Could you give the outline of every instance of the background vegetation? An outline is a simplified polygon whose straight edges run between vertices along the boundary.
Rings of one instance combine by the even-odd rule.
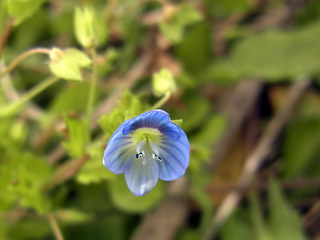
[[[199,1],[133,0],[60,0],[1,0],[0,5],[0,197],[0,239],[158,239],[285,240],[320,239],[320,161],[320,95],[319,91],[320,65],[320,0],[203,0]],[[191,144],[190,165],[185,176],[171,183],[160,181],[153,191],[142,197],[136,197],[127,190],[123,175],[111,174],[102,164],[103,151],[113,131],[125,120],[152,108],[159,107],[168,111],[173,119],[183,119],[181,126],[186,132]]]

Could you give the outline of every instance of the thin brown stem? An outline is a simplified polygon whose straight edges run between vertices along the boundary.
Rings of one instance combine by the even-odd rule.
[[[9,18],[6,23],[4,30],[0,37],[0,57],[2,52],[2,51],[6,42],[6,40],[7,40],[15,20],[13,19],[15,18],[10,17]]]
[[[53,232],[57,240],[64,240],[62,233],[57,222],[55,218],[52,214],[48,214],[47,217]]]
[[[269,124],[260,140],[258,142],[256,147],[248,157],[246,161],[241,174],[234,189],[229,192],[218,209],[208,229],[203,238],[205,240],[213,239],[216,235],[218,230],[228,218],[239,203],[243,193],[250,185],[257,171],[261,165],[270,155],[274,151],[276,142],[285,126],[289,121],[293,114],[299,101],[310,85],[310,80],[300,80],[291,87],[285,102],[281,109],[272,120]]]
[[[9,73],[11,71],[22,61],[31,55],[39,53],[45,54],[49,54],[50,53],[50,49],[44,48],[33,48],[35,49],[31,49],[23,53],[14,60],[8,67],[4,68],[1,72],[1,74]]]

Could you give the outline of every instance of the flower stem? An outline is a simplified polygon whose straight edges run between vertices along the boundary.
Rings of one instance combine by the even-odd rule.
[[[50,49],[44,48],[33,48],[35,49],[31,49],[23,53],[14,60],[13,61],[10,65],[2,70],[1,73],[2,74],[8,73],[14,69],[18,64],[29,56],[38,53],[48,54],[50,53]]]
[[[20,98],[14,102],[11,103],[4,108],[0,110],[0,117],[6,116],[11,114],[18,110],[22,105],[34,97],[53,84],[59,80],[59,78],[54,76],[52,76],[44,80]]]
[[[63,236],[58,224],[57,223],[56,219],[55,218],[52,214],[48,214],[47,217],[53,232],[57,240],[64,240]]]
[[[153,105],[151,109],[156,109],[161,107],[170,99],[171,95],[170,91],[169,93],[168,91],[160,100]]]
[[[90,127],[90,123],[92,115],[93,107],[95,98],[95,94],[97,79],[97,74],[96,57],[96,52],[94,48],[93,47],[90,51],[91,56],[93,64],[93,68],[91,80],[89,92],[87,106],[87,118],[88,124]]]
[[[2,51],[7,40],[10,34],[10,30],[11,31],[15,20],[13,19],[15,18],[9,17],[9,19],[7,21],[3,31],[0,37],[0,57],[2,52]]]

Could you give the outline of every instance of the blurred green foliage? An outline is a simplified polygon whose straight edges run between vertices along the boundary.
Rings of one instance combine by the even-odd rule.
[[[217,205],[216,195],[224,195],[207,190],[214,184],[215,173],[206,168],[215,153],[213,147],[229,129],[229,120],[218,108],[224,100],[219,98],[237,83],[253,77],[264,83],[265,95],[263,100],[270,105],[271,111],[265,109],[266,103],[257,102],[252,119],[258,116],[259,122],[248,127],[239,142],[248,142],[247,136],[253,135],[257,127],[262,131],[266,121],[273,116],[282,100],[278,98],[272,99],[275,86],[285,86],[304,77],[315,81],[314,92],[308,92],[286,129],[278,145],[277,170],[268,178],[273,178],[265,189],[245,195],[245,204],[241,203],[219,233],[220,240],[266,240],[307,239],[299,209],[293,208],[293,201],[303,200],[305,196],[319,197],[318,186],[281,191],[284,184],[296,179],[319,180],[320,114],[319,78],[320,60],[320,4],[318,0],[301,1],[291,6],[288,1],[219,0],[179,1],[95,0],[90,1],[22,0],[1,0],[0,5],[0,139],[0,239],[54,239],[54,234],[48,220],[50,215],[56,219],[66,239],[128,239],[135,231],[144,215],[157,208],[168,196],[167,190],[169,183],[160,181],[153,191],[142,197],[136,197],[128,190],[123,176],[112,173],[102,165],[103,152],[111,135],[122,122],[157,106],[166,109],[174,120],[187,132],[191,145],[191,158],[186,177],[189,187],[184,196],[191,202],[190,216],[177,234],[176,239],[200,239],[209,227]],[[277,18],[279,12],[287,15]],[[264,18],[276,21],[264,22]],[[228,168],[236,168],[231,164]]]

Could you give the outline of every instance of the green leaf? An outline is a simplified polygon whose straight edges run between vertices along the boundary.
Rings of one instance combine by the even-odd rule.
[[[189,5],[186,4],[175,7],[169,6],[174,9],[170,9],[170,15],[161,22],[159,26],[161,31],[168,39],[170,41],[173,43],[178,43],[182,41],[184,35],[185,29],[188,25],[194,24],[202,19],[202,15],[194,8]]]
[[[315,19],[319,19],[320,17],[320,2],[317,0],[309,0],[298,13],[296,17],[295,16],[295,20],[299,23],[305,24],[308,23],[315,21]]]
[[[107,136],[107,138],[110,138],[113,133],[121,123],[125,121],[125,116],[123,112],[117,108],[114,108],[110,114],[105,114],[100,117],[98,121],[101,127]]]
[[[58,209],[60,210],[56,211],[53,213],[57,218],[61,219],[64,224],[66,224],[70,225],[86,223],[93,220],[93,214],[82,212],[78,210],[72,209]]]
[[[34,14],[40,7],[43,3],[47,1],[48,0],[7,0],[7,8],[9,15],[10,15],[15,18],[15,25],[17,25],[21,23],[26,19]]]
[[[68,80],[72,80],[81,81],[83,80],[80,69],[84,67],[86,67],[90,65],[92,61],[87,56],[87,55],[80,51],[79,50],[70,48],[65,50],[61,50],[57,48],[53,48],[50,52],[50,60],[49,67],[52,73],[57,76]]]
[[[235,211],[226,222],[222,227],[221,232],[221,240],[261,240],[259,239],[254,237],[252,230],[252,225],[248,218],[248,212],[238,208],[239,209],[235,209]]]
[[[212,117],[211,118],[201,130],[196,135],[191,138],[191,141],[198,144],[207,146],[211,146],[214,142],[218,140],[224,132],[226,128],[226,120],[224,116],[216,114]]]
[[[297,176],[300,174],[304,173],[307,168],[312,165],[314,158],[318,153],[320,145],[320,117],[314,117],[310,118],[306,118],[293,122],[287,130],[285,141],[283,149],[284,161],[283,174],[284,172],[285,177],[290,178]]]
[[[320,45],[313,39],[320,38],[320,25],[318,22],[306,27],[289,31],[271,30],[250,36],[237,43],[233,48],[230,56],[222,60],[216,62],[210,67],[206,77],[215,81],[231,81],[240,80],[246,77],[258,77],[269,81],[273,81],[284,78],[290,78],[294,80],[302,76],[311,76],[319,73],[320,59]]]
[[[75,9],[74,20],[74,27],[75,35],[78,41],[83,47],[88,48],[98,46],[99,40],[103,40],[104,37],[105,39],[107,34],[106,29],[106,23],[103,22],[103,18],[99,17],[99,15],[95,9],[91,7],[87,6],[82,8],[78,7]]]
[[[71,112],[75,112],[84,111],[86,108],[86,104],[88,100],[88,95],[90,87],[88,82],[83,82],[81,83],[77,83],[69,84],[59,92],[58,92],[56,96],[52,102],[50,108],[54,113],[59,113],[61,114]],[[96,95],[95,100],[97,101],[101,95],[101,90],[97,86],[96,91]]]
[[[130,192],[126,184],[125,179],[123,175],[116,175],[115,179],[109,183],[110,192],[111,198],[115,206],[123,211],[133,213],[142,213],[147,211],[154,207],[163,199],[164,195],[164,184],[159,181],[155,188],[150,192],[145,195],[140,197],[136,197],[133,193]]]
[[[105,61],[102,63],[98,65],[98,70],[99,76],[105,76],[115,69],[117,60],[118,60],[120,56],[119,51],[114,48],[108,48],[105,53]]]
[[[181,62],[186,70],[192,73],[196,73],[202,71],[209,63],[212,58],[212,52],[211,48],[212,42],[210,31],[210,25],[205,22],[201,22],[191,27],[189,31],[185,35],[184,40],[176,47],[175,52],[178,58]],[[195,43],[200,47],[195,47]]]
[[[42,218],[34,218],[30,217],[32,218],[23,218],[19,221],[16,221],[15,223],[8,227],[8,236],[10,236],[6,239],[24,240],[39,239],[45,239],[48,234],[52,231],[47,221],[46,221]]]
[[[90,137],[88,123],[85,119],[73,119],[69,117],[66,117],[65,120],[67,126],[69,137],[69,139],[63,143],[63,145],[69,152],[70,156],[77,158],[83,156],[86,150],[86,146],[89,141]]]
[[[0,209],[6,209],[12,205],[15,201],[19,201],[21,205],[28,207],[32,207],[40,213],[44,213],[48,211],[50,207],[50,202],[39,189],[45,181],[50,177],[52,171],[44,159],[31,153],[25,153],[12,150],[8,154],[6,164],[3,164],[0,169],[0,186],[2,193],[0,196]]]
[[[89,147],[88,151],[91,157],[83,166],[76,176],[76,180],[80,183],[85,184],[95,183],[99,182],[103,180],[110,180],[114,178],[115,176],[116,175],[111,172],[104,166],[102,162],[104,149],[103,144],[100,143],[102,142],[95,142],[95,144],[94,145]]]
[[[98,121],[101,127],[105,133],[106,134],[106,138],[110,138],[113,133],[117,128],[120,124],[126,120],[126,117],[130,116],[130,118],[132,118],[144,112],[147,108],[147,106],[137,97],[128,91],[124,91],[121,98],[117,103],[117,106],[114,108],[110,114],[106,114],[101,116]]]
[[[270,235],[269,230],[263,220],[263,219],[260,206],[256,195],[252,193],[249,195],[250,205],[250,212],[253,228],[255,235],[255,239],[260,240],[272,240],[271,236]]]
[[[216,18],[220,18],[227,17],[231,15],[233,15],[242,14],[247,12],[252,9],[253,5],[253,2],[249,0],[217,0],[213,1],[209,0],[204,1],[210,13]]]
[[[272,181],[269,186],[269,200],[270,222],[270,231],[272,232],[273,238],[271,239],[278,240],[288,239],[293,240],[303,240],[307,239],[303,232],[303,228],[301,220],[297,213],[289,206],[281,192],[280,186],[276,181]]]
[[[193,130],[198,127],[203,125],[202,124],[207,118],[209,114],[210,108],[210,103],[206,100],[200,97],[194,98],[187,97],[184,101],[185,105],[186,103],[186,108],[182,110],[184,111],[179,111],[175,112],[175,109],[172,110],[174,113],[172,118],[174,119],[175,117],[183,119],[183,129],[187,132]]]

